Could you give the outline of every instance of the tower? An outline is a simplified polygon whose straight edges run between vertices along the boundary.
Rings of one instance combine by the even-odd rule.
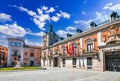
[[[49,29],[49,33],[53,32],[52,22],[51,24],[50,22]]]
[[[16,65],[16,61],[20,61],[21,65],[23,64],[23,55],[24,51],[23,53],[24,49],[23,51],[24,41],[23,40],[16,38],[8,38],[8,53],[7,66],[15,66]]]

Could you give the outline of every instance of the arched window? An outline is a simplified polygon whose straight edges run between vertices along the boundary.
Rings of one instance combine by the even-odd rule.
[[[34,54],[32,53],[31,52],[30,57],[34,57]]]

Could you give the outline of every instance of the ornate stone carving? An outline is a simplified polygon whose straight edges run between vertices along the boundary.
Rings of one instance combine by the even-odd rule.
[[[108,39],[106,43],[107,44],[111,44],[120,42],[120,40],[118,36],[118,27],[117,27],[114,25],[110,26],[110,27],[108,31]]]
[[[103,34],[102,33],[101,40],[103,42],[107,41],[106,40],[106,36]]]
[[[114,25],[113,25],[109,28],[108,35],[109,36],[116,36],[117,34],[117,32],[118,28]]]

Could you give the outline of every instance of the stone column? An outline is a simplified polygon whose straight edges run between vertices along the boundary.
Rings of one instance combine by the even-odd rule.
[[[62,58],[60,58],[60,67],[62,68],[63,67],[62,62]]]
[[[105,56],[104,51],[100,50],[100,55],[101,67],[101,71],[104,71],[105,69]]]

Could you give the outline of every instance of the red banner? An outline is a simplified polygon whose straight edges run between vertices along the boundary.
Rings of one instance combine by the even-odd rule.
[[[67,44],[66,49],[67,54],[69,54],[69,51],[68,46]]]

